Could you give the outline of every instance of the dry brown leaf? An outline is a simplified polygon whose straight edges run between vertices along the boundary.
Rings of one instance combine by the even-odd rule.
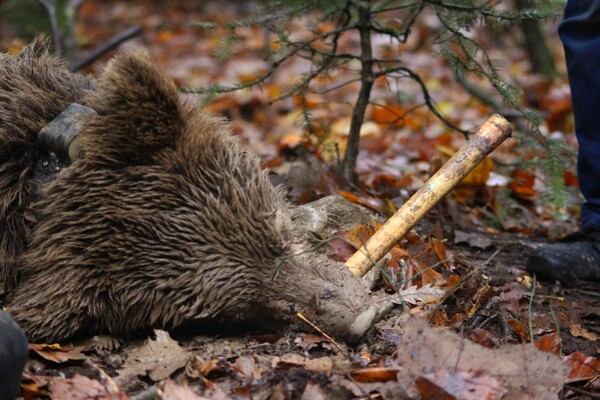
[[[49,378],[49,393],[52,399],[91,399],[114,400],[123,400],[128,399],[128,396],[119,391],[116,392],[108,388],[102,383],[76,373],[73,377],[69,379],[56,377],[54,378]]]
[[[446,369],[440,369],[430,373],[426,374],[417,378],[415,384],[422,400],[454,399],[467,400],[500,400],[508,391],[499,380],[488,374],[473,370],[465,371],[451,372]]]
[[[319,384],[308,381],[302,395],[301,400],[327,400],[331,397],[321,388]]]
[[[232,366],[236,371],[240,379],[247,385],[251,385],[261,377],[263,372],[260,366],[255,357],[251,356],[242,356],[237,358],[235,362]]]
[[[82,347],[77,347],[70,345],[63,346],[56,344],[30,344],[29,348],[44,359],[59,364],[71,361],[76,361],[85,360],[88,358],[85,354],[81,353]]]
[[[119,382],[136,375],[143,376],[147,375],[155,382],[163,380],[169,377],[172,373],[181,368],[184,367],[189,358],[189,354],[185,350],[181,348],[177,342],[172,339],[167,332],[160,330],[155,330],[156,339],[148,339],[143,344],[135,346],[129,351],[127,359],[123,365],[118,371],[119,375]]]
[[[498,349],[487,349],[464,338],[447,329],[432,327],[423,318],[410,318],[404,328],[404,332],[398,345],[397,366],[403,369],[403,373],[398,375],[399,382],[408,388],[413,386],[415,380],[425,372],[449,368],[453,371],[463,371],[476,370],[491,376],[500,381],[508,391],[506,398],[515,398],[526,393],[532,399],[558,399],[557,394],[562,387],[568,374],[568,367],[554,354],[539,351],[536,347],[530,344],[518,345],[507,345]],[[414,389],[413,394],[418,394]]]
[[[162,391],[162,400],[202,400],[206,398],[202,397],[195,394],[190,388],[178,385],[173,381],[169,379],[166,382],[164,387]]]
[[[494,348],[498,347],[499,341],[497,337],[496,337],[488,331],[481,328],[475,328],[472,333],[469,337],[472,341],[483,346],[487,348]]]
[[[415,285],[409,287],[399,292],[397,296],[394,297],[392,301],[397,304],[407,303],[412,305],[423,304],[433,304],[438,302],[446,295],[446,290],[432,285],[433,284],[428,284],[419,288]]]
[[[320,335],[310,334],[300,334],[293,342],[300,347],[303,351],[306,351],[315,348],[324,343],[328,343],[327,339]]]
[[[309,358],[296,354],[286,354],[279,357],[274,357],[271,363],[273,368],[277,368],[288,369],[296,367],[304,367],[305,369],[327,373],[331,372],[333,364],[331,357]]]
[[[598,335],[595,333],[588,330],[580,324],[579,323],[575,323],[570,326],[570,334],[575,337],[579,337],[583,338],[587,340],[594,341],[598,340]]]

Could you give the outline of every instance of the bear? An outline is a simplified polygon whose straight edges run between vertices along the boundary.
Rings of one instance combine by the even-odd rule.
[[[2,235],[3,280],[9,291],[5,301],[9,312],[33,342],[57,342],[81,336],[101,334],[128,337],[153,329],[177,329],[240,326],[264,329],[279,323],[300,324],[295,314],[300,311],[327,333],[351,342],[358,340],[371,326],[378,310],[363,285],[344,265],[317,253],[296,220],[296,207],[287,202],[283,190],[272,185],[256,154],[244,149],[223,119],[181,102],[175,84],[140,50],[116,55],[96,80],[69,73],[48,55],[41,40],[14,56],[2,55],[1,74],[17,81],[34,81],[13,88],[6,82],[0,85],[0,149],[9,144],[13,149],[0,152],[0,181],[2,188],[0,223],[12,232]],[[96,111],[83,116],[78,137],[80,152],[75,160],[42,180],[35,166],[44,150],[36,141],[35,134],[72,102],[80,103]],[[8,103],[14,95],[25,108],[19,109]]]
[[[42,168],[41,173],[36,173],[40,156],[37,144],[37,134],[46,124],[57,116],[71,103],[85,103],[84,99],[93,86],[93,79],[79,74],[72,74],[60,65],[58,61],[49,56],[45,40],[38,38],[16,56],[0,53],[0,259],[0,297],[16,285],[18,280],[17,269],[15,265],[16,259],[23,251],[29,236],[29,229],[33,216],[27,208],[35,194],[36,178],[51,174],[51,168]]]

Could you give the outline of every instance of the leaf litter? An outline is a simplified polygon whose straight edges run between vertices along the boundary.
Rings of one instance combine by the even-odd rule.
[[[578,394],[597,390],[599,364],[597,338],[600,333],[600,297],[592,282],[573,289],[534,281],[522,270],[530,248],[574,230],[578,200],[575,193],[572,208],[557,211],[539,205],[543,184],[534,168],[506,168],[525,156],[515,140],[508,142],[446,198],[381,262],[368,283],[385,313],[360,348],[341,350],[317,333],[277,332],[185,337],[158,331],[151,338],[130,339],[121,346],[96,346],[85,342],[62,346],[34,344],[22,383],[26,398],[120,399],[135,398],[190,399],[269,398],[444,398],[573,398]],[[344,261],[462,144],[462,138],[433,123],[423,108],[409,114],[407,104],[399,104],[379,82],[373,87],[378,105],[370,106],[363,132],[358,170],[361,184],[350,191],[341,184],[332,167],[346,144],[348,109],[342,103],[355,98],[352,86],[337,99],[314,94],[307,105],[322,131],[310,138],[299,122],[298,99],[271,104],[282,92],[286,81],[306,71],[300,63],[289,63],[283,73],[259,90],[225,95],[204,106],[207,110],[220,113],[233,120],[234,131],[271,166],[273,183],[286,185],[290,200],[301,205],[335,193],[380,215],[344,210],[321,236],[331,257]],[[267,40],[251,28],[240,29],[242,55],[217,64],[212,56],[218,42],[183,21],[226,20],[240,15],[236,4],[194,5],[183,2],[163,8],[155,2],[85,1],[78,29],[82,46],[89,47],[140,20],[146,31],[145,43],[155,61],[164,66],[180,86],[231,84],[251,79],[264,69],[264,63],[246,55],[263,50]],[[438,102],[445,112],[463,125],[474,126],[490,113],[485,107],[475,106],[450,77],[441,76],[427,46],[416,44],[429,28],[417,25],[405,51],[413,51],[407,62],[432,74],[427,80],[435,97],[452,99]],[[529,76],[521,55],[502,49],[525,90],[532,88],[546,114],[547,129],[558,139],[573,147],[572,124],[569,119],[568,82],[563,78],[541,85]],[[574,169],[564,172],[567,187],[577,187]],[[550,37],[555,54],[561,54],[557,39]],[[385,42],[376,51],[389,51]],[[181,95],[191,101],[197,100],[193,95]],[[104,59],[91,68],[98,71]],[[534,336],[536,348],[528,343]]]

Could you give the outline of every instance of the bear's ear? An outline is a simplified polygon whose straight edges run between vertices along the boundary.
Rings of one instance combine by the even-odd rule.
[[[183,129],[187,112],[180,104],[177,90],[173,82],[157,66],[150,62],[146,53],[141,51],[119,54],[108,64],[100,79],[97,90],[90,103],[97,113],[88,124],[83,137],[83,147],[88,157],[119,163],[152,163],[164,150],[173,149]]]

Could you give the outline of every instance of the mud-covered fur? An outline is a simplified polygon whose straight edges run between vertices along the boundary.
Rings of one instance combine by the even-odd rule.
[[[90,78],[71,74],[56,61],[48,55],[45,43],[40,38],[15,56],[0,53],[0,295],[17,284],[17,270],[15,266],[15,259],[24,249],[29,236],[29,227],[33,219],[27,208],[31,200],[35,167],[38,154],[36,140],[39,130],[59,114],[72,102],[84,103],[84,97],[93,84]]]
[[[291,218],[293,211],[281,192],[271,185],[256,156],[243,149],[222,120],[182,105],[172,82],[141,53],[121,54],[110,62],[92,93],[85,93],[89,81],[66,73],[36,48],[28,48],[19,57],[2,56],[0,87],[0,156],[0,180],[2,184],[0,224],[9,227],[11,233],[2,232],[2,259],[17,256],[15,265],[23,279],[9,297],[8,308],[32,341],[59,341],[81,334],[131,335],[152,328],[173,328],[211,321],[218,323],[295,320],[295,311],[303,311],[326,331],[353,340],[365,331],[375,315],[375,308],[360,283],[344,266],[316,254],[295,230]],[[81,133],[83,155],[43,187],[41,200],[31,205],[38,220],[28,235],[22,210],[27,207],[37,131],[74,100],[96,109]],[[10,106],[7,74],[38,82],[30,87],[17,88],[21,108]],[[14,267],[5,262],[1,278],[14,282]]]

